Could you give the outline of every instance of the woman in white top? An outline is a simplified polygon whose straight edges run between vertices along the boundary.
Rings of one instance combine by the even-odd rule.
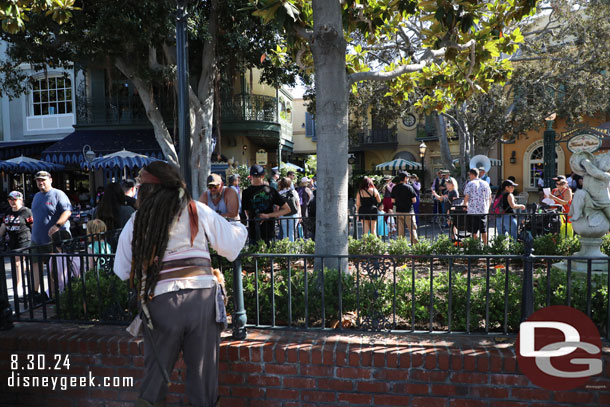
[[[220,333],[226,321],[222,288],[211,266],[208,245],[231,262],[237,257],[247,238],[246,228],[238,222],[228,222],[207,206],[192,199],[177,169],[166,162],[157,161],[148,165],[140,172],[139,209],[128,221],[120,236],[113,271],[123,280],[137,281],[140,301],[144,341],[145,373],[136,406],[164,404],[169,376],[181,350],[186,367],[186,393],[192,405],[213,406],[218,402],[218,359]]]

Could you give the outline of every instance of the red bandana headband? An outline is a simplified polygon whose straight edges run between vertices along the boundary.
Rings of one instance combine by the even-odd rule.
[[[142,169],[139,174],[139,179],[141,184],[161,184],[161,180],[155,176],[144,169]]]

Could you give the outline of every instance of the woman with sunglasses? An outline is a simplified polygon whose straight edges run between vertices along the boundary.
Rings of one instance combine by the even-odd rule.
[[[31,240],[31,230],[33,222],[33,218],[31,210],[23,205],[23,195],[18,191],[11,191],[8,196],[8,201],[12,211],[6,213],[2,220],[0,227],[0,237],[4,238],[5,234],[8,234],[8,252],[19,251],[30,246]],[[14,288],[16,291],[21,284],[21,259],[17,258],[15,263],[16,269],[16,277],[17,287]]]

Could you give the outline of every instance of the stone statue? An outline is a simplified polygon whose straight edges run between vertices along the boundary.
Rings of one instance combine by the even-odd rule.
[[[583,188],[576,191],[573,197],[569,213],[571,219],[573,231],[580,236],[581,250],[572,256],[582,259],[574,259],[571,264],[571,270],[579,272],[587,272],[589,262],[583,258],[596,259],[591,261],[591,269],[595,272],[608,272],[608,261],[599,259],[608,257],[600,251],[602,238],[610,229],[610,193],[609,189],[610,181],[610,153],[595,155],[589,152],[579,152],[573,154],[570,159],[570,164],[573,171],[583,177]],[[559,268],[566,270],[568,266],[567,260],[553,265]]]
[[[573,171],[579,175],[583,176],[583,188],[576,191],[571,205],[569,214],[572,218],[572,222],[576,222],[583,218],[586,220],[587,227],[596,229],[606,223],[610,225],[610,192],[608,188],[610,184],[610,153],[595,156],[589,152],[579,152],[572,155],[570,162]],[[602,235],[608,232],[609,227],[601,228],[605,230]]]

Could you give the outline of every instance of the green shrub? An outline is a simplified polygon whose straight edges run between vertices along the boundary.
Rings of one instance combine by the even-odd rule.
[[[400,236],[395,239],[390,240],[388,247],[388,254],[394,256],[409,256],[412,252],[412,247],[408,239],[404,237]]]
[[[462,250],[465,255],[480,255],[484,254],[484,247],[482,243],[479,239],[475,239],[471,237],[467,237],[462,240]]]
[[[440,235],[437,239],[432,245],[432,249],[434,254],[441,255],[455,255],[459,253],[459,249],[450,238],[446,235]]]
[[[429,239],[423,238],[416,243],[412,245],[410,254],[415,255],[429,255],[433,254],[434,248],[432,243]]]
[[[535,237],[533,243],[534,255],[543,256],[549,256],[558,255],[558,247],[560,240],[559,235],[547,234],[546,235]]]
[[[110,269],[93,269],[86,272],[83,277],[73,279],[67,284],[64,292],[60,293],[58,301],[60,318],[74,320],[122,320],[126,321],[130,319],[130,314],[128,310],[128,283],[120,280]]]
[[[348,239],[348,253],[351,255],[384,255],[387,250],[387,245],[380,237],[371,234],[367,234],[360,239],[354,239],[350,236]]]
[[[497,235],[490,241],[487,250],[488,253],[492,255],[522,255],[524,250],[523,243],[515,241],[511,236],[503,235]]]
[[[602,237],[602,244],[600,250],[601,248],[602,253],[603,253],[610,256],[610,234],[607,234]]]
[[[567,237],[560,240],[557,247],[557,251],[559,255],[566,256],[570,256],[579,251],[581,247],[580,241],[577,235],[571,237]]]

